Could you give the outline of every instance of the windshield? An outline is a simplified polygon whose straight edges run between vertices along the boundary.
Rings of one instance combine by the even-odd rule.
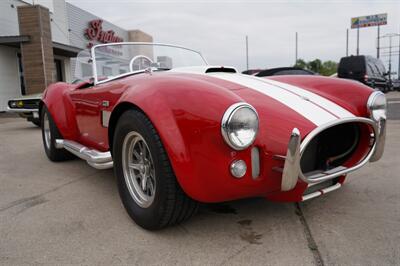
[[[100,83],[136,72],[140,72],[146,69],[151,68],[157,70],[168,70],[173,68],[208,65],[200,53],[186,48],[171,45],[147,43],[113,43],[94,46],[90,52],[87,50],[80,52],[76,60],[75,73],[75,78],[82,80],[92,80],[96,83]]]

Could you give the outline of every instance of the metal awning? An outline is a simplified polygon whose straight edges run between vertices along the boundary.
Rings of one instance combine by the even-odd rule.
[[[20,43],[29,42],[30,40],[30,36],[24,35],[19,35],[17,36],[0,36],[0,45],[3,45],[18,48],[20,47]]]
[[[76,57],[77,55],[82,49],[77,47],[72,46],[56,42],[53,42],[53,51],[54,55],[56,55],[68,57]],[[30,36],[26,35],[19,35],[17,36],[0,36],[0,45],[3,45],[11,47],[20,48],[21,43],[25,43],[30,41]]]
[[[79,52],[83,50],[80,48],[64,44],[55,42],[53,42],[53,51],[54,55],[58,55],[68,57],[76,57]]]

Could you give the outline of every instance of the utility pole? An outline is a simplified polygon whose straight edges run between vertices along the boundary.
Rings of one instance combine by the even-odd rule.
[[[295,36],[295,65],[297,64],[298,58],[298,34],[296,31]]]
[[[380,13],[382,14],[377,14],[365,16],[353,17],[351,19],[351,28],[353,29],[357,29],[357,42],[356,55],[358,56],[360,53],[360,27],[368,27],[377,26],[377,58],[381,57],[380,56],[380,46],[379,42],[380,34],[380,26],[383,25],[387,25],[387,13]]]
[[[346,58],[348,56],[348,52],[349,40],[349,29],[346,29]]]
[[[391,66],[392,50],[392,37],[390,34],[389,39],[389,81],[391,81]]]
[[[249,66],[248,51],[248,37],[246,34],[246,70],[249,70]]]
[[[398,53],[399,51],[398,58],[398,71],[397,75],[398,73],[397,77],[399,81],[400,79],[400,30],[398,35],[399,37],[399,42]]]
[[[360,28],[358,24],[357,31],[357,46],[356,55],[359,55],[359,28]]]
[[[378,24],[377,29],[377,57],[379,60],[380,56],[380,27]]]
[[[392,78],[392,56],[398,55],[399,57],[399,64],[400,62],[400,33],[390,33],[382,36],[379,38],[389,38],[389,46],[379,48],[385,52],[382,52],[382,56],[388,57],[388,77],[390,81]],[[396,49],[396,45],[393,46],[392,41],[393,36],[395,39],[396,37],[399,38],[399,46],[397,52]],[[398,76],[399,78],[400,68],[400,64],[398,67]],[[388,48],[388,52],[384,50]],[[393,52],[393,48],[395,48],[394,50]]]

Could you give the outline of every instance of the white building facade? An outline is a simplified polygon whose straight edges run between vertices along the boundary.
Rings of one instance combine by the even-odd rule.
[[[41,92],[51,83],[59,81],[72,82],[74,74],[74,63],[76,55],[83,49],[89,48],[94,44],[111,42],[128,41],[137,41],[152,42],[151,36],[139,30],[126,30],[102,19],[97,16],[68,3],[63,0],[35,0],[33,5],[32,0],[0,0],[0,112],[6,110],[8,99]]]

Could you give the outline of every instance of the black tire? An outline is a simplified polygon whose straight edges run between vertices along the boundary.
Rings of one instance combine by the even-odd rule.
[[[45,152],[48,158],[52,161],[56,162],[70,160],[76,157],[64,149],[57,149],[55,146],[55,140],[63,138],[60,133],[51,116],[49,112],[45,106],[43,106],[41,114],[41,127],[43,144]],[[48,128],[50,133],[49,140],[49,145],[46,144],[45,129],[46,131],[47,126],[43,125],[46,123],[46,116],[48,119]]]
[[[39,119],[32,119],[32,121],[31,121],[35,126],[40,127],[41,127],[41,123]]]
[[[198,202],[188,197],[181,188],[176,179],[168,157],[164,149],[159,136],[151,122],[142,112],[135,110],[129,110],[122,114],[117,123],[113,141],[113,151],[114,171],[117,178],[117,182],[120,196],[124,206],[131,218],[141,227],[148,230],[155,230],[183,222],[195,214],[198,208]],[[125,179],[123,167],[123,150],[124,140],[127,135],[132,133],[141,135],[145,141],[153,161],[155,176],[155,187],[154,198],[149,206],[144,208],[139,205],[131,195],[127,186]]]

